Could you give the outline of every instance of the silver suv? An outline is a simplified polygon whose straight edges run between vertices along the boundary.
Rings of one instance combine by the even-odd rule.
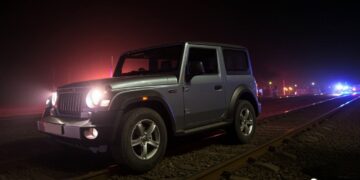
[[[46,109],[42,118],[38,122],[38,129],[50,135],[59,141],[67,144],[88,149],[94,152],[110,152],[115,161],[135,172],[144,172],[151,169],[164,155],[167,145],[168,137],[173,136],[185,135],[213,128],[227,127],[230,137],[239,143],[247,143],[254,134],[256,125],[255,120],[261,111],[261,107],[256,95],[256,83],[253,76],[248,52],[246,48],[234,45],[198,42],[183,42],[125,52],[120,58],[112,78],[80,82],[65,85],[58,88],[47,101]]]

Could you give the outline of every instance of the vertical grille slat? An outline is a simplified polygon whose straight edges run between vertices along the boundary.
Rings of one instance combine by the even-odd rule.
[[[61,114],[70,115],[79,115],[81,111],[82,99],[82,94],[80,93],[65,93],[59,95],[59,106],[58,104],[59,111]]]
[[[76,112],[77,107],[76,106],[75,101],[76,103],[76,97],[77,96],[73,95],[72,102],[72,112]]]
[[[71,94],[70,99],[70,106],[69,111],[72,112],[73,112],[74,105],[73,104],[74,100],[74,96],[75,95]]]
[[[77,110],[77,102],[76,104],[77,100],[77,98],[78,97],[74,96],[73,103],[74,108],[73,111],[76,112]]]
[[[82,95],[80,94],[81,95],[77,97],[77,111],[81,111],[81,103]]]

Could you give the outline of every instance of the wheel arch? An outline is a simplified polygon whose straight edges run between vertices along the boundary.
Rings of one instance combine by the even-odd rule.
[[[142,107],[146,107],[154,110],[160,114],[163,119],[167,129],[168,135],[174,135],[175,131],[175,120],[174,116],[170,107],[166,101],[161,95],[161,94],[155,91],[151,90],[141,90],[143,91],[129,92],[123,92],[116,95],[112,101],[110,108],[110,110],[119,112],[116,118],[114,131],[113,135],[113,139],[116,138],[117,129],[123,120],[122,117],[128,112],[133,109]],[[147,99],[143,101],[143,97],[147,97]]]
[[[258,101],[256,97],[249,88],[248,88],[244,85],[240,85],[240,86],[236,88],[231,98],[230,102],[230,106],[228,115],[232,120],[236,109],[237,104],[242,100],[246,100],[250,102],[252,105],[255,111],[256,116],[258,116],[260,114],[258,105]]]

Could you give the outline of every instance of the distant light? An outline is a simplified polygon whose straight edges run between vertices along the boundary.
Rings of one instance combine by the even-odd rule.
[[[48,98],[46,101],[46,105],[49,105],[50,101]]]
[[[272,81],[269,81],[268,84],[271,85],[272,85]]]
[[[335,85],[335,89],[338,90],[343,90],[343,85],[340,83],[339,83]]]
[[[288,88],[286,87],[283,88],[284,91],[288,91]]]
[[[287,88],[291,91],[294,89],[291,87]]]
[[[352,91],[356,91],[356,87],[354,87],[353,86]]]
[[[295,84],[294,87],[297,87],[299,85]]]
[[[142,99],[143,101],[147,101],[148,99],[148,97],[147,96],[143,96]]]
[[[315,82],[312,82],[311,85],[314,86],[315,86]]]

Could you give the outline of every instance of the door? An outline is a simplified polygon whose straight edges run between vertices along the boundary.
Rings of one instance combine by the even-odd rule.
[[[218,122],[225,111],[225,97],[223,80],[222,80],[219,66],[218,49],[214,47],[189,46],[185,73],[184,94],[184,102],[186,129],[193,128],[207,124]]]

